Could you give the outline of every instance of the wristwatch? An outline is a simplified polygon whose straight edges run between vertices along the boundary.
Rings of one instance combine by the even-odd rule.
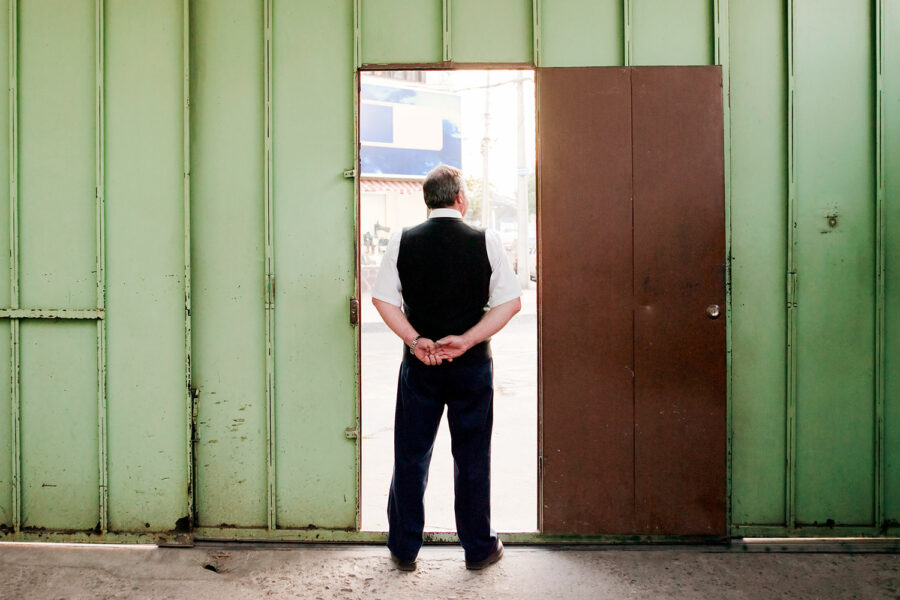
[[[417,335],[413,342],[409,347],[410,353],[414,355],[415,354],[414,350],[419,340],[422,336],[421,335]]]

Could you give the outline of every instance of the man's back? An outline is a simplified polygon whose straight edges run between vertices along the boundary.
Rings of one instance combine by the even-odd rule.
[[[410,322],[422,336],[435,340],[470,329],[482,318],[489,299],[489,287],[492,270],[485,243],[485,232],[468,225],[458,218],[450,217],[430,218],[419,225],[404,231],[401,238],[397,267],[403,291],[404,309]],[[466,362],[484,360],[490,357],[488,342],[484,341],[461,357]]]

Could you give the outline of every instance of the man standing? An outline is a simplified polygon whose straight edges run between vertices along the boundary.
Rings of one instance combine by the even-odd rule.
[[[390,329],[403,339],[406,346],[399,374],[394,433],[394,467],[388,503],[389,534],[388,545],[393,560],[400,570],[415,570],[415,559],[423,543],[424,513],[423,499],[434,440],[446,403],[454,463],[455,514],[459,540],[464,549],[467,569],[481,569],[499,560],[504,547],[490,525],[490,450],[493,410],[493,371],[489,341],[521,308],[519,284],[495,233],[474,228],[461,221],[469,206],[461,171],[441,164],[426,175],[422,190],[430,218],[421,224],[391,236],[373,291],[373,303]]]

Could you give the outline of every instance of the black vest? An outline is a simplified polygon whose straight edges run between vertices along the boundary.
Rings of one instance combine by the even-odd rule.
[[[468,225],[456,217],[429,218],[418,226],[403,230],[397,263],[404,304],[403,308],[408,320],[420,335],[435,341],[447,335],[460,335],[478,323],[483,316],[488,302],[491,267],[485,244],[485,232]],[[489,340],[485,340],[454,360],[452,364],[474,364],[488,360],[491,356]],[[417,360],[407,349],[404,355],[405,360]]]

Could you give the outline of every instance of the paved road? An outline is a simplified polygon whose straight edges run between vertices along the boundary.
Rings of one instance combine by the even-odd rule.
[[[532,283],[523,298],[523,309],[492,341],[495,376],[494,427],[492,450],[492,525],[499,531],[535,531],[537,527],[537,331],[535,290]],[[387,530],[386,506],[393,459],[393,421],[397,380],[403,343],[383,324],[371,303],[370,295],[363,296],[362,330],[362,530]],[[442,421],[435,447],[425,499],[426,515],[426,531],[456,531],[453,510],[453,469],[446,415]]]

